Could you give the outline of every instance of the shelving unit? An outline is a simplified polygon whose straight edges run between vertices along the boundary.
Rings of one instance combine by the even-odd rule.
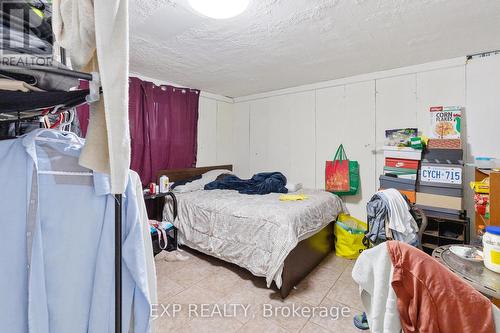
[[[486,178],[490,176],[490,192],[489,196],[490,202],[490,217],[491,218],[487,219],[482,215],[475,213],[475,222],[476,232],[479,225],[490,226],[500,226],[500,172],[476,168],[475,171],[475,181],[481,181]]]
[[[440,246],[452,244],[469,244],[469,218],[462,219],[456,218],[445,218],[431,215],[427,215],[428,223],[427,227],[422,236],[422,247],[426,253],[431,254],[433,250]]]

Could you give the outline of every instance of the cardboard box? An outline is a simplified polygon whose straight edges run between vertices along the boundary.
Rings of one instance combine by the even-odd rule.
[[[419,192],[416,192],[416,203],[419,205],[443,208],[455,210],[462,210],[463,206],[463,202],[462,198],[458,197],[445,196]]]
[[[461,139],[429,139],[427,146],[428,149],[462,149],[462,146]]]
[[[462,197],[463,193],[462,184],[448,184],[428,182],[422,182],[420,179],[417,185],[417,191],[419,192],[433,194],[448,196],[457,197]]]
[[[385,146],[384,145],[383,151],[384,149],[384,157],[387,158],[405,159],[412,160],[421,160],[422,156],[422,151],[408,147]]]
[[[380,188],[386,188],[384,189],[394,188],[400,190],[411,191],[415,191],[416,189],[416,182],[415,180],[407,179],[392,177],[382,175],[379,177],[380,183]]]
[[[385,166],[393,168],[413,169],[417,170],[419,166],[419,164],[418,160],[401,159],[395,158],[386,158],[385,161]]]
[[[423,162],[435,163],[442,164],[452,164],[463,165],[463,149],[428,149],[423,152],[422,161]]]
[[[461,139],[461,118],[462,108],[459,106],[450,106],[446,107],[440,106],[430,108],[431,126],[429,137],[433,139]]]

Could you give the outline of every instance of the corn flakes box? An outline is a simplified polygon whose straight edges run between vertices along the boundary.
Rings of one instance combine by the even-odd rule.
[[[428,136],[433,139],[461,139],[461,123],[462,107],[458,106],[449,106],[445,107],[441,106],[430,107],[431,123],[431,130]]]

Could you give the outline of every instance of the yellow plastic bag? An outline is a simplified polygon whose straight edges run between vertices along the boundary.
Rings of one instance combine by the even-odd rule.
[[[335,243],[335,247],[336,255],[342,257],[349,259],[356,259],[365,248],[362,241],[363,241],[364,235],[367,230],[367,223],[345,214],[340,214],[335,225],[334,231],[336,240]]]

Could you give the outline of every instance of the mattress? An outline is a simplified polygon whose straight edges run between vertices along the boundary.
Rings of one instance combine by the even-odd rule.
[[[265,277],[269,288],[273,280],[280,289],[282,281],[281,277],[285,258],[300,241],[311,236],[336,219],[337,215],[346,210],[342,200],[337,196],[328,192],[316,190],[303,190],[299,192],[308,195],[308,199],[301,201],[279,201],[280,194],[274,193],[263,195],[247,195],[229,190],[200,190],[192,192],[176,194],[178,202],[178,219],[172,221],[172,205],[167,201],[164,210],[164,220],[172,222],[178,229],[180,243],[204,253],[238,265],[247,269],[254,275]]]

